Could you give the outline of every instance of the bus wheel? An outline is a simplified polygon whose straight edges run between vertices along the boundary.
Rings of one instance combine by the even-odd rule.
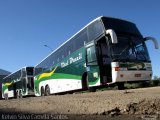
[[[16,93],[16,94],[15,98],[18,99],[19,98],[19,94],[17,90]]]
[[[50,89],[48,85],[45,87],[45,94],[46,96],[50,95]]]
[[[44,87],[42,85],[41,90],[41,96],[44,96],[45,94]]]
[[[22,98],[22,93],[20,89],[19,94],[19,98]]]
[[[96,88],[92,87],[90,89],[89,87],[89,92],[96,92]]]
[[[88,90],[88,77],[87,73],[84,73],[82,77],[82,89],[84,90]]]
[[[4,94],[4,99],[7,100],[8,100],[8,94]]]
[[[124,90],[125,89],[124,86],[124,82],[119,82],[121,83],[117,83],[118,89],[119,90]]]

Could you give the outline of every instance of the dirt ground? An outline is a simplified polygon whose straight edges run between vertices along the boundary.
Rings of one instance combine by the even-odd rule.
[[[10,118],[19,119],[60,119],[62,120],[79,119],[77,120],[84,119],[86,120],[91,119],[95,120],[98,119],[104,120],[102,119],[117,120],[154,120],[160,120],[160,87],[153,87],[151,88],[132,89],[128,90],[116,90],[100,91],[89,93],[90,92],[84,93],[79,93],[60,95],[55,95],[40,97],[30,97],[19,99],[0,100],[0,109],[1,119],[12,119]]]

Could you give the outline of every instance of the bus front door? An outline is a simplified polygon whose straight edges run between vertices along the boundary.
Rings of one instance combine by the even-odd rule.
[[[22,80],[22,87],[23,85],[22,90],[23,94],[26,94],[27,90],[27,85],[26,84],[27,80],[26,82],[26,77],[23,77]]]
[[[111,63],[111,59],[110,57],[108,43],[107,45],[106,40],[105,38],[101,38],[98,42],[97,40],[97,53],[98,63],[100,71],[100,75],[101,83],[102,85],[108,83],[112,82],[112,76]]]
[[[99,77],[99,73],[98,75],[99,71],[99,67],[97,62],[96,49],[95,44],[92,42],[86,45],[86,60],[87,70],[88,84],[90,87],[93,86],[101,85],[98,83]]]
[[[28,81],[27,86],[29,94],[33,94],[34,90],[34,84],[33,77],[28,77]]]

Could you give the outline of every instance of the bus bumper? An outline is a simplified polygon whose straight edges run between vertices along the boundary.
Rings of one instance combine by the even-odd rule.
[[[113,83],[120,82],[131,82],[146,81],[151,80],[152,76],[152,71],[113,71],[112,74],[112,81]]]

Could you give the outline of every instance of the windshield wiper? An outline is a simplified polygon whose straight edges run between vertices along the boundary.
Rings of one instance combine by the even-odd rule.
[[[145,55],[140,51],[137,51],[136,54],[136,59],[140,53],[141,54],[145,60],[143,61],[147,61],[147,59]],[[137,58],[137,60],[138,60],[138,59]]]
[[[128,46],[124,49],[123,50],[120,54],[120,57],[127,49],[131,46]]]
[[[126,54],[124,57],[123,55],[128,49],[129,51],[130,46],[127,46],[127,47],[123,49],[121,53],[120,52],[118,59],[117,57],[118,61],[118,62],[123,61],[125,62],[129,60],[130,59],[128,59],[129,54]],[[123,56],[125,59],[121,59]],[[126,58],[126,57],[127,57],[127,58]]]

